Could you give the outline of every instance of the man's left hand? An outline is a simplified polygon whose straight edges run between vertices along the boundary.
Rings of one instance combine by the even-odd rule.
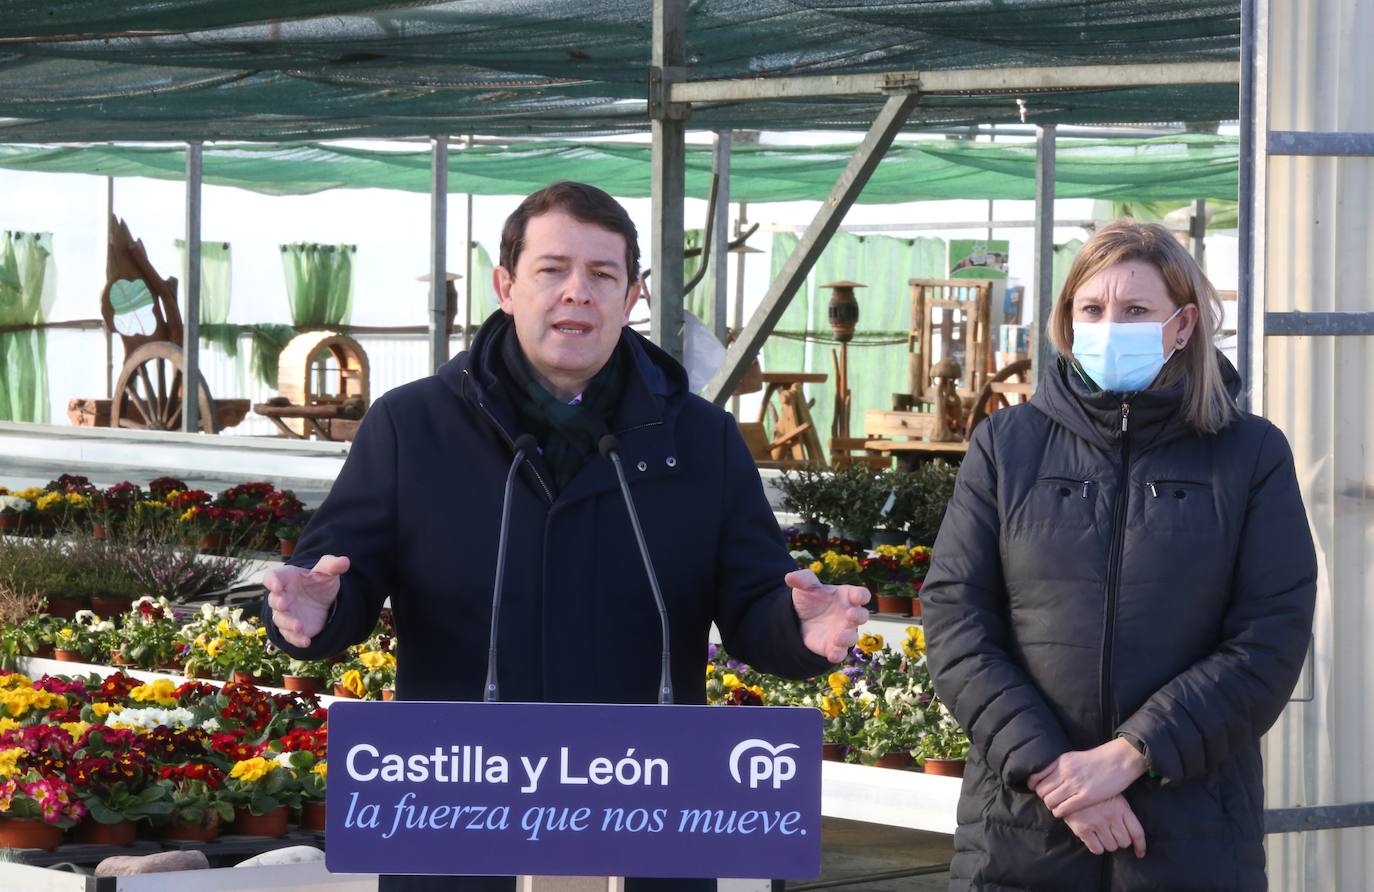
[[[871,599],[868,590],[860,586],[823,584],[811,570],[797,570],[786,575],[784,582],[791,588],[794,607],[799,618],[804,643],[809,649],[833,663],[842,661],[858,637],[857,628],[869,619],[869,610],[864,606]]]

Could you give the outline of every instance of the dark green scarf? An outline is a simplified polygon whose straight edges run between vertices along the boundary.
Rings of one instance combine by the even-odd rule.
[[[513,407],[522,431],[532,434],[538,440],[544,458],[552,470],[558,491],[562,491],[590,456],[597,451],[599,440],[609,432],[609,423],[619,402],[623,387],[627,362],[622,345],[617,345],[606,365],[591,379],[583,393],[581,402],[572,406],[549,393],[537,380],[519,344],[514,327],[510,324],[502,334],[499,354],[510,379]]]

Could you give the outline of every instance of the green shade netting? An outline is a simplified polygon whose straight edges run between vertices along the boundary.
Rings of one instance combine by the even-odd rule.
[[[480,133],[536,134],[646,130],[645,76],[651,57],[653,4],[620,0],[471,0],[409,3],[311,0],[270,6],[259,0],[193,0],[183,3],[19,0],[4,7],[0,39],[11,38],[0,57],[0,120],[6,141],[121,139],[268,139]],[[686,58],[691,80],[969,68],[1238,60],[1240,49],[1240,0],[897,0],[881,3],[853,0],[693,0],[685,9]],[[925,95],[913,114],[913,126],[1023,120],[1085,123],[1226,120],[1238,115],[1238,88],[1220,87],[1141,88],[1017,95]],[[883,97],[704,103],[693,107],[691,121],[699,129],[866,128]]]
[[[944,278],[946,273],[946,245],[943,239],[924,237],[861,236],[837,232],[820,257],[803,288],[795,295],[763,349],[763,370],[823,372],[829,377],[824,384],[805,384],[807,396],[816,402],[810,411],[821,443],[828,449],[834,408],[835,368],[831,350],[839,351],[827,319],[831,291],[819,285],[842,279],[863,283],[868,287],[855,290],[860,307],[860,318],[848,350],[848,378],[851,395],[850,436],[862,436],[864,409],[891,409],[892,394],[909,391],[905,344],[910,325],[909,278]],[[772,276],[775,280],[800,238],[790,233],[774,233],[772,245]]]
[[[52,235],[48,233],[0,232],[0,328],[43,324],[55,298],[55,266],[52,254]],[[46,332],[36,329],[0,332],[0,420],[45,423],[50,419],[46,370]]]
[[[297,243],[280,246],[286,283],[288,303],[293,323],[297,326],[321,326],[346,325],[351,318],[353,283],[353,257],[356,252],[356,246]]]
[[[1143,202],[1171,201],[1180,204],[1199,198],[1235,201],[1238,194],[1238,142],[1230,136],[1190,134],[1149,139],[1059,140],[1056,151],[1056,197]],[[423,151],[387,151],[306,144],[271,146],[207,146],[202,154],[205,183],[239,187],[268,194],[306,194],[334,188],[382,188],[428,193],[430,189],[430,153]],[[592,183],[619,197],[648,197],[651,193],[652,157],[648,144],[541,141],[500,146],[480,145],[449,153],[449,192],[483,195],[524,195],[562,178]],[[1033,143],[980,143],[961,140],[925,139],[895,143],[878,166],[858,202],[875,204],[948,199],[1035,199],[1035,147]],[[735,146],[731,153],[730,201],[760,202],[825,199],[851,157],[852,146]],[[79,148],[0,146],[0,168],[27,171],[84,173],[100,176],[138,176],[184,181],[186,156],[182,148],[99,145]],[[713,149],[709,146],[687,147],[686,195],[704,199],[709,191]]]

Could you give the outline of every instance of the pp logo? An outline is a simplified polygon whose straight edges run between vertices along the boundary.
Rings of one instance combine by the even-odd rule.
[[[772,788],[776,789],[796,775],[796,763],[793,757],[781,754],[791,750],[799,749],[799,745],[792,743],[781,744],[776,747],[763,739],[747,739],[738,744],[731,753],[730,760],[731,775],[736,783],[743,783],[739,767],[743,757],[752,750],[760,750],[748,756],[748,787],[756,790],[761,784],[771,781]]]

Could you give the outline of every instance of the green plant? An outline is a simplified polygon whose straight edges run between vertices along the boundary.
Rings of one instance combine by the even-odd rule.
[[[928,723],[910,752],[920,762],[930,759],[966,760],[969,754],[970,742],[966,734],[945,705],[937,698],[930,703],[927,712]]]
[[[883,518],[882,509],[890,491],[882,485],[881,478],[865,465],[857,462],[839,470],[833,475],[830,513],[829,517],[833,525],[849,538],[861,540],[867,539]]]
[[[782,495],[782,507],[802,518],[803,522],[818,525],[830,521],[836,502],[835,494],[834,473],[820,468],[804,467],[784,470],[776,484]]]
[[[99,617],[90,610],[79,610],[73,620],[57,620],[52,642],[56,648],[77,653],[87,662],[104,662],[108,659],[117,634],[114,623]]]
[[[953,496],[958,468],[939,460],[935,460],[921,464],[913,473],[905,507],[905,524],[911,540],[920,545],[931,546],[934,542],[949,502]]]
[[[303,660],[291,659],[286,663],[285,674],[296,677],[306,678],[329,679],[333,663],[331,659],[309,660]]]
[[[172,621],[171,606],[167,599],[144,597],[133,603],[130,610],[123,615],[121,626],[115,634],[113,646],[118,649],[124,661],[140,668],[149,669],[172,664],[181,651],[177,626]]]

